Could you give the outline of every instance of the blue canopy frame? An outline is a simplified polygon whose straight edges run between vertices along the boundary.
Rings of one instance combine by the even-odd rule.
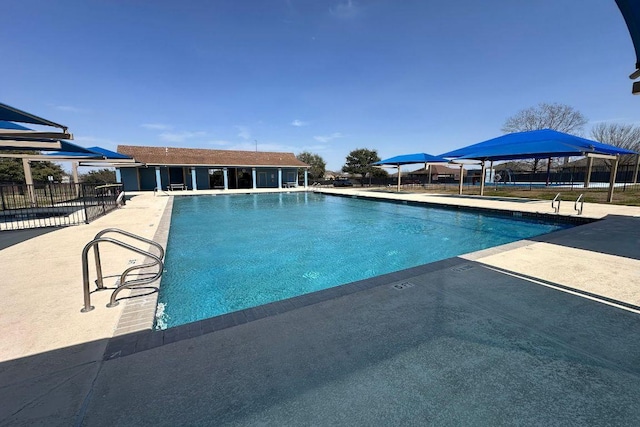
[[[609,202],[612,201],[613,190],[617,168],[617,156],[621,155],[638,154],[633,151],[550,129],[538,130],[508,134],[445,153],[439,156],[459,160],[478,160],[482,163],[481,196],[484,191],[484,181],[485,161],[491,161],[561,157],[581,156],[594,157],[607,157],[615,159],[609,190]],[[584,181],[586,187],[589,181]]]
[[[400,191],[401,179],[401,165],[424,163],[426,168],[428,163],[448,163],[448,160],[438,156],[434,156],[426,153],[416,153],[412,154],[400,155],[373,163],[373,165],[384,166],[384,165],[395,166],[398,170],[397,191]],[[430,174],[429,179],[430,181]]]

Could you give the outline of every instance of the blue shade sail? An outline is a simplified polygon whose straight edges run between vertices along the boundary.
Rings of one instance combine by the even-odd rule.
[[[413,154],[400,155],[373,163],[375,165],[400,165],[422,163],[448,163],[448,160],[438,156],[434,156],[429,154],[423,153],[417,153]]]
[[[16,122],[23,123],[28,123],[40,125],[49,126],[60,128],[66,131],[67,127],[48,120],[23,111],[5,104],[0,103],[0,121]]]
[[[583,156],[590,153],[612,155],[637,154],[633,151],[629,150],[553,130],[548,129],[524,132],[512,133],[445,153],[441,154],[441,157],[464,159],[487,160],[507,160],[554,157]]]

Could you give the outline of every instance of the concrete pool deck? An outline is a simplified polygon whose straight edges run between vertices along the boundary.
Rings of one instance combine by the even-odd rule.
[[[0,343],[0,425],[181,425],[420,424],[514,424],[638,424],[640,385],[640,224],[640,207],[585,204],[583,216],[606,220],[380,277],[237,315],[158,332],[144,332],[112,339],[123,308],[104,308],[108,295],[93,294],[95,310],[82,315],[81,248],[104,227],[119,227],[151,239],[155,234],[169,197],[140,194],[132,198],[126,206],[88,225],[59,229],[0,250],[2,281],[0,288],[2,339]],[[418,194],[375,193],[356,189],[321,190],[354,196],[380,197],[477,208],[548,214],[553,213],[549,202],[523,202]],[[118,250],[104,251],[103,259],[117,270],[140,261]],[[570,215],[574,207],[563,205],[560,213]],[[119,346],[117,357],[107,350]]]

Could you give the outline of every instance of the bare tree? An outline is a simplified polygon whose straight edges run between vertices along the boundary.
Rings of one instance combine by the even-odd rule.
[[[631,124],[607,123],[602,123],[595,125],[591,130],[591,135],[594,140],[607,144],[634,151],[640,152],[640,127]],[[636,155],[622,155],[619,161],[619,165],[626,165],[635,163],[636,159]],[[605,161],[607,166],[611,165],[611,161]]]
[[[507,133],[546,129],[553,129],[561,132],[577,134],[581,134],[587,121],[586,117],[581,113],[570,106],[556,103],[550,104],[546,103],[542,103],[535,107],[531,107],[520,111],[506,120],[502,128],[503,132]]]
[[[552,129],[562,132],[580,135],[587,121],[586,117],[581,113],[572,107],[564,104],[552,103],[554,104],[542,103],[535,107],[531,107],[520,111],[506,120],[502,128],[503,132],[507,133],[528,131],[546,129]],[[535,173],[539,167],[540,159],[534,159],[532,165],[533,172]],[[565,159],[565,164],[568,160],[569,159]]]

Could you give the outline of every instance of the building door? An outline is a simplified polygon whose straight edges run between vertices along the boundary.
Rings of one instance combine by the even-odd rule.
[[[258,174],[257,187],[261,188],[265,188],[268,186],[267,183],[267,172],[258,172]]]
[[[175,167],[170,167],[169,170],[169,174],[170,184],[184,184],[184,173],[183,168]]]

